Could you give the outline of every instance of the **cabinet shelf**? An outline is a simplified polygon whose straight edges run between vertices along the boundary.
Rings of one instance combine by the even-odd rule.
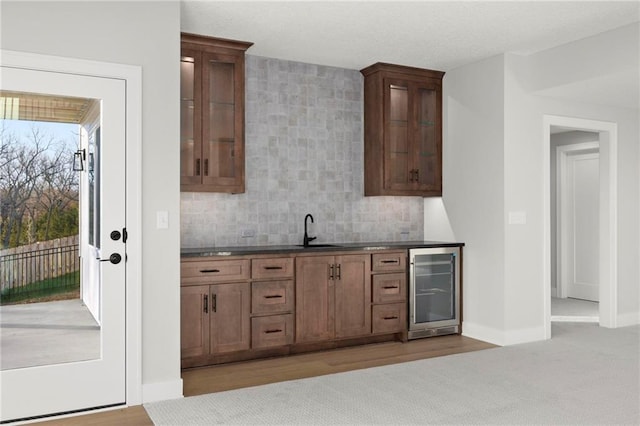
[[[232,109],[235,105],[235,103],[231,102],[218,102],[212,101],[208,103],[211,105],[209,106],[223,108],[227,108]]]
[[[416,278],[420,277],[424,277],[443,276],[447,276],[451,275],[451,272],[444,272],[440,273],[417,273],[415,274]]]

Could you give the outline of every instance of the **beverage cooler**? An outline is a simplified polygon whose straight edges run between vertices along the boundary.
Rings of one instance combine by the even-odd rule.
[[[409,291],[409,325],[408,338],[413,339],[441,335],[458,333],[460,328],[460,270],[461,264],[460,247],[440,247],[436,248],[409,249],[410,270]]]

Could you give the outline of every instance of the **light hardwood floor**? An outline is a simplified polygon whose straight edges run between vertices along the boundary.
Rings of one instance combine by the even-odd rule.
[[[316,376],[410,361],[491,348],[496,346],[488,343],[457,335],[450,335],[411,341],[406,343],[394,342],[382,343],[266,359],[185,370],[182,374],[185,397],[283,381]],[[142,406],[135,406],[127,408],[57,420],[52,420],[39,423],[45,425],[98,425],[153,425]]]

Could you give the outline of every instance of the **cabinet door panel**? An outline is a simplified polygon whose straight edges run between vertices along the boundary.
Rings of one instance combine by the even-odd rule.
[[[180,317],[181,339],[181,357],[189,357],[203,355],[209,353],[209,308],[208,301],[209,285],[205,286],[185,286],[181,287],[181,313]]]
[[[181,166],[181,184],[199,184],[201,180],[201,169],[202,165],[201,152],[202,148],[201,129],[201,81],[200,77],[202,56],[200,52],[188,49],[182,49],[180,67],[180,134]]]
[[[334,338],[334,281],[330,278],[331,268],[334,262],[334,256],[314,256],[296,258],[296,342],[307,342],[327,340]]]
[[[413,164],[412,169],[416,170],[416,180],[420,190],[429,191],[441,191],[441,138],[439,137],[441,121],[438,104],[440,98],[439,89],[436,85],[416,85],[414,91],[413,107],[416,120],[416,128],[414,144]]]
[[[406,189],[411,186],[410,180],[412,176],[409,171],[412,153],[410,146],[411,119],[409,105],[409,85],[407,81],[385,78],[384,83],[385,109],[385,123],[388,129],[385,133],[384,172],[384,183],[386,188]]]
[[[335,262],[337,270],[337,278],[335,288],[335,329],[336,337],[342,338],[347,337],[363,336],[371,333],[371,259],[370,255],[347,255],[336,257]]]
[[[229,192],[243,192],[244,176],[243,136],[244,122],[243,94],[244,94],[243,84],[242,58],[238,56],[213,53],[204,53],[203,58],[203,92],[207,94],[208,101],[203,103],[202,117],[205,117],[202,130],[203,138],[203,184],[208,184],[229,187]],[[233,191],[237,188],[243,190]]]
[[[211,286],[210,316],[211,320],[211,353],[221,353],[249,349],[250,345],[250,296],[249,283],[232,283]]]

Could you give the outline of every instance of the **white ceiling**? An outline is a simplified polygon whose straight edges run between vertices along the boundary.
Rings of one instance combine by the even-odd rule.
[[[204,1],[181,0],[181,31],[253,42],[247,54],[353,69],[361,69],[376,62],[386,62],[445,71],[505,52],[529,54],[640,21],[640,1],[634,1],[461,1]],[[593,88],[596,93],[607,92],[607,87]]]

